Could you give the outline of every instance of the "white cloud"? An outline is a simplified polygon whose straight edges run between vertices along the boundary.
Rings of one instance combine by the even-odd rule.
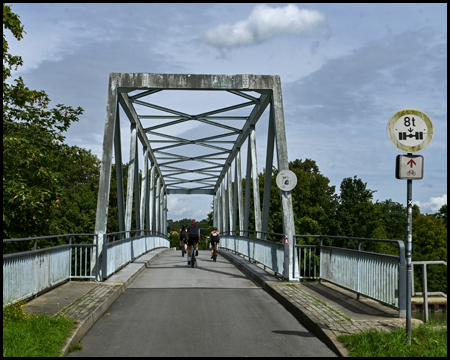
[[[447,204],[447,194],[442,195],[444,196],[438,197],[431,197],[429,201],[424,203],[422,203],[418,201],[413,201],[413,203],[418,205],[421,209],[421,213],[434,213],[438,212],[441,207],[446,204]]]
[[[206,32],[205,37],[206,42],[214,46],[225,47],[244,46],[262,42],[282,34],[302,36],[306,34],[326,21],[325,15],[317,11],[304,9],[298,9],[296,5],[290,4],[284,7],[280,7],[272,8],[263,4],[255,7],[247,19],[231,24],[222,24]]]

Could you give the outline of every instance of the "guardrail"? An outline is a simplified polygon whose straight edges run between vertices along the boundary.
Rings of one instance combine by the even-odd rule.
[[[250,261],[262,264],[264,268],[268,268],[275,272],[275,274],[282,275],[283,273],[284,259],[284,246],[281,242],[279,243],[272,240],[268,240],[256,237],[260,233],[262,236],[267,237],[269,234],[272,238],[276,238],[280,237],[280,241],[284,238],[283,234],[265,232],[247,231],[247,234],[254,233],[255,237],[237,235],[244,232],[237,231],[233,233],[229,232],[221,234],[220,243],[220,248],[224,248],[238,254],[248,257]]]
[[[363,295],[391,306],[400,310],[401,316],[406,308],[406,289],[405,256],[404,243],[398,240],[374,239],[351,237],[315,235],[295,235],[296,238],[311,238],[320,240],[320,244],[314,245],[297,245],[300,274],[300,278],[325,280],[356,293],[358,298]],[[362,251],[360,246],[364,242],[383,242],[398,245],[399,256]],[[358,250],[323,245],[324,238],[335,241],[353,240],[358,242]],[[311,248],[314,248],[314,255],[319,250],[320,267],[317,272],[316,263],[311,271]],[[303,274],[301,270],[302,261],[301,250],[305,252],[309,246],[309,263],[307,268],[307,257],[303,255]],[[314,260],[318,257],[314,256]]]
[[[95,256],[98,257],[98,236],[95,234],[64,234],[31,238],[9,239],[3,240],[3,244],[13,242],[34,241],[33,250],[10,254],[3,255],[3,306],[32,297],[42,292],[67,280],[76,278],[95,279],[95,275],[91,272],[90,263],[95,251]],[[61,238],[68,238],[69,242],[68,244],[53,246],[41,249],[37,249],[37,241],[47,239],[59,239]],[[92,244],[73,244],[71,240],[75,237],[93,237]]]
[[[325,280],[356,293],[358,298],[362,295],[373,299],[398,309],[400,317],[406,317],[406,268],[404,242],[397,240],[375,239],[335,236],[313,235],[295,235],[295,238],[311,238],[319,240],[318,244],[295,245],[294,257],[298,271],[299,280],[304,279]],[[248,236],[236,235],[243,232],[236,231],[235,233],[228,232],[221,235],[220,247],[248,257],[250,261],[259,263],[279,274],[283,274],[284,264],[284,246],[282,242],[284,235],[275,233],[250,231],[246,232]],[[399,256],[361,251],[362,242],[382,242],[391,243],[398,246]],[[323,245],[323,239],[329,239],[333,241],[354,240],[358,242],[358,250]],[[274,240],[261,239],[269,237]],[[254,237],[249,236],[254,233]]]
[[[433,264],[442,264],[446,266],[448,264],[444,261],[412,261],[412,282],[411,291],[412,291],[411,295],[414,296],[418,295],[422,295],[424,299],[424,318],[425,322],[429,322],[428,309],[428,295],[439,295],[443,296],[447,299],[447,294],[440,292],[428,292],[427,281],[427,270],[426,266]],[[414,292],[414,265],[423,265],[423,292]]]
[[[139,231],[125,231],[106,234],[105,233],[102,251],[102,278],[104,280],[140,256],[151,250],[163,247],[170,247],[170,239],[165,235],[156,231],[147,231],[141,230]],[[135,236],[131,236],[133,232]]]

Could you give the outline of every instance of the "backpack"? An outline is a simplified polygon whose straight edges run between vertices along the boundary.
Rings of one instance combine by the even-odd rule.
[[[190,225],[192,226],[188,227],[188,231],[190,236],[198,236],[199,230],[198,226]]]
[[[187,240],[187,231],[184,229],[183,228],[180,232],[180,239],[183,240]]]

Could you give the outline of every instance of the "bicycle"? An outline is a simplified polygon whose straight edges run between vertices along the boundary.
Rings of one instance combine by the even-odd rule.
[[[196,260],[195,253],[194,245],[193,244],[191,251],[191,267],[194,268]]]
[[[217,256],[217,248],[216,243],[213,243],[212,245],[213,251],[212,258],[214,262],[216,262]]]
[[[183,258],[186,252],[185,248],[185,244],[183,243],[181,247],[182,255]]]

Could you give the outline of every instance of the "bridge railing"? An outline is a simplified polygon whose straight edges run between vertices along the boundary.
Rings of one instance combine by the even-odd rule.
[[[400,316],[406,308],[406,271],[404,243],[398,240],[376,239],[335,236],[313,235],[295,235],[296,238],[310,238],[319,240],[320,244],[312,245],[296,245],[297,250],[300,274],[300,279],[304,278],[325,280],[356,293],[358,298],[362,295],[379,301],[400,310]],[[390,243],[398,247],[399,256],[362,251],[360,246],[365,242],[379,242]],[[358,249],[322,245],[325,239],[339,242],[352,240],[358,242]],[[317,270],[317,250],[320,254],[319,259],[320,266]],[[316,262],[312,265],[311,257]]]
[[[119,270],[140,256],[151,250],[163,247],[167,247],[170,248],[170,241],[166,234],[155,231],[140,230],[140,231],[132,230],[134,231],[125,231],[105,234],[102,252],[102,278],[105,279],[112,275]]]
[[[413,296],[422,295],[424,300],[424,318],[425,322],[429,322],[428,309],[428,295],[439,295],[447,298],[447,294],[440,292],[429,292],[427,282],[427,265],[440,264],[447,266],[447,263],[444,261],[412,261],[412,282],[411,291],[412,291],[411,295]],[[422,265],[423,267],[422,277],[423,281],[423,292],[415,292],[414,287],[414,265]]]
[[[295,235],[295,238],[308,238],[317,239],[318,244],[311,244],[295,245],[295,257],[298,280],[305,279],[325,280],[356,293],[358,298],[362,295],[381,302],[398,309],[400,317],[406,317],[406,268],[404,242],[397,240],[375,239],[335,236],[313,235]],[[237,235],[242,232],[237,231],[233,233],[229,232],[221,234],[220,247],[248,257],[250,261],[257,262],[279,274],[283,274],[284,264],[284,255],[283,234],[251,231],[246,232],[248,236]],[[390,243],[398,247],[399,256],[362,251],[360,245],[365,242],[381,242]],[[358,250],[334,246],[327,246],[322,243],[326,239],[337,241],[345,241],[352,240],[358,242]],[[269,237],[273,240],[264,240]]]
[[[79,278],[88,279],[95,279],[90,264],[93,256],[98,257],[98,236],[95,234],[65,234],[30,238],[8,239],[2,241],[4,246],[9,243],[34,242],[33,250],[3,255],[3,306],[35,296],[40,293],[69,279]],[[65,244],[38,249],[38,241],[45,240],[54,240],[58,241],[60,238],[69,242]],[[72,242],[75,237],[88,238],[91,244],[76,244]]]
[[[284,246],[282,242],[284,235],[275,233],[251,231],[252,230],[245,232],[248,236],[242,236],[243,231],[229,232],[225,232],[221,234],[220,247],[249,258],[251,262],[263,264],[264,268],[269,268],[276,274],[281,275],[283,274],[284,258]],[[273,240],[266,240],[268,236]],[[253,237],[249,235],[253,233]]]

